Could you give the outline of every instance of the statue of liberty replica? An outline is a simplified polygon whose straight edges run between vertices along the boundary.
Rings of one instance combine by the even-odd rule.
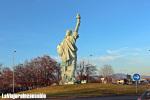
[[[66,31],[66,35],[63,40],[57,47],[57,51],[60,57],[62,62],[61,65],[61,79],[60,84],[74,84],[75,80],[76,82],[75,75],[77,60],[77,52],[76,41],[78,38],[79,37],[78,32],[80,24],[80,16],[78,13],[76,18],[77,20],[76,26],[74,30],[75,31],[69,30]]]

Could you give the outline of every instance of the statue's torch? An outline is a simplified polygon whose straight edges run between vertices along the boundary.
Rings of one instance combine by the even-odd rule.
[[[80,14],[77,14],[76,18],[78,19],[82,18],[80,16]]]
[[[76,14],[78,15],[76,17],[77,21],[75,29],[75,32],[78,32],[80,24],[80,18],[81,20],[80,14]]]

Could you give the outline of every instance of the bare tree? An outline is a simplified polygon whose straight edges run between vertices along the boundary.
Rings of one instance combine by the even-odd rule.
[[[0,83],[4,83],[3,82],[2,73],[3,69],[2,68],[2,64],[0,64]],[[1,84],[0,86],[0,90],[3,86],[3,84]]]
[[[89,81],[89,79],[94,76],[96,75],[97,71],[97,70],[96,66],[91,64],[87,64],[85,67],[86,79],[87,77],[86,81],[87,80],[88,83]]]
[[[78,65],[76,70],[77,74],[77,79],[80,81],[87,79],[85,77],[85,62],[83,60],[82,63],[81,61],[79,65]]]
[[[2,73],[2,66],[4,65],[0,64],[0,77]]]
[[[105,65],[101,68],[100,69],[100,75],[102,75],[104,77],[108,77],[112,75],[113,73],[114,75],[114,71],[111,65]]]
[[[12,76],[13,72],[12,71],[9,67],[4,67],[6,68],[3,68],[1,77],[2,81],[2,85],[1,83],[2,88],[7,88],[12,86]]]
[[[81,64],[78,65],[76,72],[77,70],[77,76],[78,80],[82,81],[83,80],[87,80],[88,83],[89,81],[89,80],[93,78],[93,75],[94,77],[97,73],[97,69],[96,66],[95,66],[91,64],[87,64],[83,61],[79,63]]]

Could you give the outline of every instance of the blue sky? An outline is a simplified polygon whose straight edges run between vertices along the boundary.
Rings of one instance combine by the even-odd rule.
[[[68,29],[74,29],[76,21],[76,13],[80,12],[81,18],[81,26],[79,30],[80,37],[77,41],[78,51],[78,60],[88,60],[99,67],[103,66],[105,64],[111,64],[116,72],[122,72],[131,74],[135,73],[139,73],[147,75],[150,75],[150,61],[149,63],[150,55],[149,51],[150,47],[150,0],[85,0],[33,0],[0,0],[0,63],[2,63],[6,66],[12,66],[12,54],[13,50],[16,50],[15,60],[16,64],[22,63],[26,60],[29,60],[33,58],[47,54],[51,56],[56,59],[58,59],[58,56],[56,50],[57,45],[61,42],[65,35],[65,31]],[[89,57],[90,53],[94,56]]]

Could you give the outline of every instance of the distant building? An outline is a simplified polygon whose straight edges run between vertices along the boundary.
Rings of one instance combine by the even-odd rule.
[[[139,83],[143,85],[148,84],[149,84],[149,81],[148,80],[143,78],[144,79],[141,79]]]
[[[125,80],[123,79],[119,80],[117,80],[117,84],[124,84],[125,82]]]
[[[83,80],[82,79],[81,84],[86,84],[87,82],[87,80]]]
[[[99,79],[102,81],[100,82],[104,84],[111,83],[112,83],[112,79],[113,81],[112,77],[104,77],[106,78],[103,77]]]
[[[127,84],[128,85],[132,84],[132,79],[131,75],[127,74],[128,75],[124,74],[115,74],[112,79],[112,83],[115,84]]]

